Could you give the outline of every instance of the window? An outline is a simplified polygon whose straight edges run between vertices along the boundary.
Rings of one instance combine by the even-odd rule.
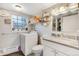
[[[18,30],[21,29],[21,30],[25,29],[25,28],[27,24],[27,23],[26,19],[27,21],[26,17],[22,16],[18,16],[14,15],[12,17],[12,22],[13,30],[18,29]]]

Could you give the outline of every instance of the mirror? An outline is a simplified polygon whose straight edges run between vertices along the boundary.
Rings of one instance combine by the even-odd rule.
[[[54,16],[53,23],[53,31],[61,31],[61,17],[58,16]]]
[[[78,32],[79,28],[79,16],[77,12],[76,14],[63,17],[62,18],[62,31],[65,32]]]
[[[78,32],[79,30],[79,12],[78,14],[79,10],[77,9],[74,9],[66,11],[54,16],[53,23],[53,30],[52,28],[53,31],[64,32],[69,32],[73,33],[74,32]]]

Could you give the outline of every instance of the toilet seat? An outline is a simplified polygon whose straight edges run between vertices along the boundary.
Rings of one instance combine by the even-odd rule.
[[[43,45],[37,45],[32,48],[32,54],[33,52],[35,56],[39,56],[43,54]]]

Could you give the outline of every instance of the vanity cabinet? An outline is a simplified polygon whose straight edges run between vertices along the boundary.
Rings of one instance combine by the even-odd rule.
[[[53,48],[53,44],[52,47],[50,45],[48,41],[43,40],[44,44],[42,45],[44,45],[43,54],[45,56],[66,56],[66,54],[62,52],[57,49]]]
[[[67,56],[65,54],[57,50],[45,45],[43,55],[46,56]]]
[[[79,50],[71,47],[66,46],[53,42],[47,41],[46,39],[44,40],[43,41],[44,48],[43,51],[43,55],[46,56],[79,56]]]
[[[50,47],[51,46],[44,45],[43,56],[67,56],[65,54],[55,49]]]

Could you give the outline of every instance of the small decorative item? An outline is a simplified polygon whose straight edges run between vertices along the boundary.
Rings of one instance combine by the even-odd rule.
[[[34,18],[37,23],[40,22],[40,16],[35,16]]]
[[[6,16],[4,20],[4,23],[7,24],[11,24],[11,18],[8,16]]]

